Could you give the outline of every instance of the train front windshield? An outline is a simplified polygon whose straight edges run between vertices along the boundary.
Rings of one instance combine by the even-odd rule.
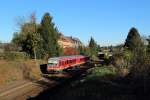
[[[58,65],[58,61],[57,60],[53,60],[52,59],[48,60],[48,66],[54,66]]]

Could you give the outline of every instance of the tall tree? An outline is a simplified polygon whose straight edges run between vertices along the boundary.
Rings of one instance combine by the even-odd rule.
[[[129,48],[128,49],[133,51],[134,50],[136,49],[134,48],[140,47],[143,43],[141,40],[140,34],[139,33],[137,29],[133,27],[134,28],[131,28],[128,34],[127,38],[125,42],[125,47]]]
[[[98,48],[99,48],[97,44],[93,38],[91,36],[91,38],[88,46],[90,55],[94,60],[96,57],[98,52]]]
[[[40,35],[37,31],[37,26],[38,26],[36,22],[36,20],[35,13],[32,13],[30,17],[30,20],[27,22],[22,23],[20,27],[21,28],[20,31],[21,32],[17,32],[15,33],[13,38],[12,41],[14,43],[18,46],[19,46],[23,49],[21,50],[29,54],[31,57],[32,58],[34,57],[36,60],[37,56],[37,47],[39,46],[40,42]]]
[[[41,24],[41,28],[40,33],[43,39],[43,47],[46,53],[47,54],[52,57],[57,56],[58,56],[60,52],[60,48],[57,42],[58,40],[58,33],[57,28],[56,28],[54,23],[52,22],[52,18],[49,13],[45,13],[42,19]]]
[[[128,63],[127,63],[129,67],[130,64],[130,71],[134,76],[139,77],[146,77],[144,76],[148,73],[146,72],[149,65],[147,67],[147,56],[146,49],[144,45],[143,41],[142,41],[138,31],[136,28],[131,28],[131,30],[130,30],[126,40],[125,45],[128,48],[124,50],[125,52],[124,51],[125,55],[124,56]]]

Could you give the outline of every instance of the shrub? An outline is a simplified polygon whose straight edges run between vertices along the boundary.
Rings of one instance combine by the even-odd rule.
[[[132,52],[129,50],[125,48],[123,52],[120,52],[113,55],[112,60],[112,64],[116,67],[120,69],[121,68],[130,68],[132,65],[133,59],[134,57],[133,52]]]
[[[95,67],[89,71],[89,73],[88,78],[99,77],[104,77],[111,76],[115,76],[117,73],[117,69],[115,67],[111,66],[104,66],[102,67]]]
[[[125,64],[126,64],[123,56],[123,53],[118,53],[114,54],[112,59],[112,63],[115,67],[121,69],[119,68],[124,68]]]
[[[150,68],[149,69],[150,64],[149,61],[150,59],[148,55],[143,48],[141,48],[137,49],[134,53],[133,51],[134,58],[132,60],[131,65],[132,65],[130,69],[131,73],[135,76],[133,77],[142,77],[147,76],[148,72],[149,74]]]

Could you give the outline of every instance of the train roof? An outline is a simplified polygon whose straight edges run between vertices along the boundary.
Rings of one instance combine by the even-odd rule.
[[[67,56],[55,57],[50,58],[47,60],[60,60],[73,59],[79,57],[86,57],[82,55],[73,55],[71,56]]]

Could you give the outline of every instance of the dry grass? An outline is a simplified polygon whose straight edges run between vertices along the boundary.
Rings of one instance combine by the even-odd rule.
[[[9,84],[15,81],[20,80],[28,79],[33,80],[37,80],[40,78],[40,74],[39,63],[40,65],[43,61],[38,60],[37,63],[33,60],[19,61],[14,61],[0,60],[0,86],[5,86],[3,85]]]

